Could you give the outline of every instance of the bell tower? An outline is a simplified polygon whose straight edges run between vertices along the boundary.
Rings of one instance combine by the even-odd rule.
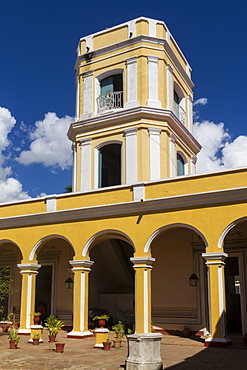
[[[193,99],[191,73],[191,68],[164,22],[147,18],[141,17],[130,21],[81,38],[78,45],[75,69],[77,90],[76,103],[76,121],[71,124],[68,135],[73,144],[74,158],[73,191],[86,191],[111,186],[128,185],[138,182],[155,181],[161,179],[195,173],[196,154],[200,151],[200,146],[193,135],[193,114],[192,105]]]

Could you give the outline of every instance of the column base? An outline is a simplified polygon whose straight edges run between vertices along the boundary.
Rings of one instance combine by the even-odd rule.
[[[214,347],[225,348],[232,345],[232,342],[230,338],[216,338],[210,337],[206,339],[205,342],[204,346],[207,347]]]
[[[76,338],[74,339],[79,338],[77,339],[81,338],[81,339],[93,336],[93,333],[89,331],[75,331],[73,330],[67,334],[67,338]]]
[[[18,331],[18,335],[24,335],[22,336],[26,335],[30,336],[31,330],[29,329],[25,329],[19,328]]]
[[[126,370],[163,370],[163,365],[162,360],[160,356],[160,345],[162,334],[158,333],[150,333],[146,334],[135,334],[127,336],[128,344],[128,356],[126,359]]]
[[[106,328],[100,328],[95,330],[96,340],[96,345],[95,343],[94,348],[103,348],[104,346],[103,347],[103,342],[108,340],[108,334],[109,330]]]

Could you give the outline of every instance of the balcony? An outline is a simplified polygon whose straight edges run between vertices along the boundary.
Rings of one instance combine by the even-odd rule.
[[[113,109],[122,108],[123,106],[123,91],[118,91],[116,92],[109,92],[105,94],[100,96],[96,99],[97,103],[97,112],[100,113],[109,110]]]
[[[177,117],[181,122],[182,123],[185,125],[186,123],[186,115],[185,111],[179,104],[174,101],[174,112]]]

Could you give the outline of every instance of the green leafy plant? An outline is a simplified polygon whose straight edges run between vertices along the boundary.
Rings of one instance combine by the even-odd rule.
[[[132,334],[134,332],[129,328],[128,327],[127,334]]]
[[[12,328],[9,333],[9,340],[14,341],[16,341],[18,343],[20,341],[20,337],[18,335],[18,330],[14,328]]]
[[[40,316],[42,314],[39,312],[35,312],[34,311],[33,316]]]
[[[121,321],[117,321],[119,322],[113,326],[112,325],[112,329],[115,333],[116,338],[121,340],[124,337],[125,333],[125,328],[124,323],[123,325]]]
[[[49,335],[57,335],[59,330],[63,327],[65,326],[63,322],[64,321],[59,320],[55,315],[50,315],[45,321],[45,325],[48,327]]]
[[[40,339],[40,333],[34,333],[33,335],[33,339]]]
[[[110,317],[108,315],[104,314],[103,314],[99,316],[96,316],[92,319],[95,320],[99,320],[103,319],[107,321],[108,321]]]
[[[0,269],[0,312],[3,312],[5,307],[4,301],[6,302],[7,299],[14,294],[14,290],[15,291],[13,287],[14,281],[11,279],[10,274],[10,269],[8,265],[7,267]]]

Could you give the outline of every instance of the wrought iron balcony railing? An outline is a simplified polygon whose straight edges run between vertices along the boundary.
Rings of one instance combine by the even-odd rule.
[[[186,123],[186,115],[185,111],[180,105],[175,102],[174,103],[174,112],[175,114],[181,122],[185,125]]]
[[[100,96],[96,99],[97,103],[97,112],[99,113],[108,110],[118,108],[122,108],[123,106],[123,91],[119,91],[117,92],[109,92],[105,94]]]

